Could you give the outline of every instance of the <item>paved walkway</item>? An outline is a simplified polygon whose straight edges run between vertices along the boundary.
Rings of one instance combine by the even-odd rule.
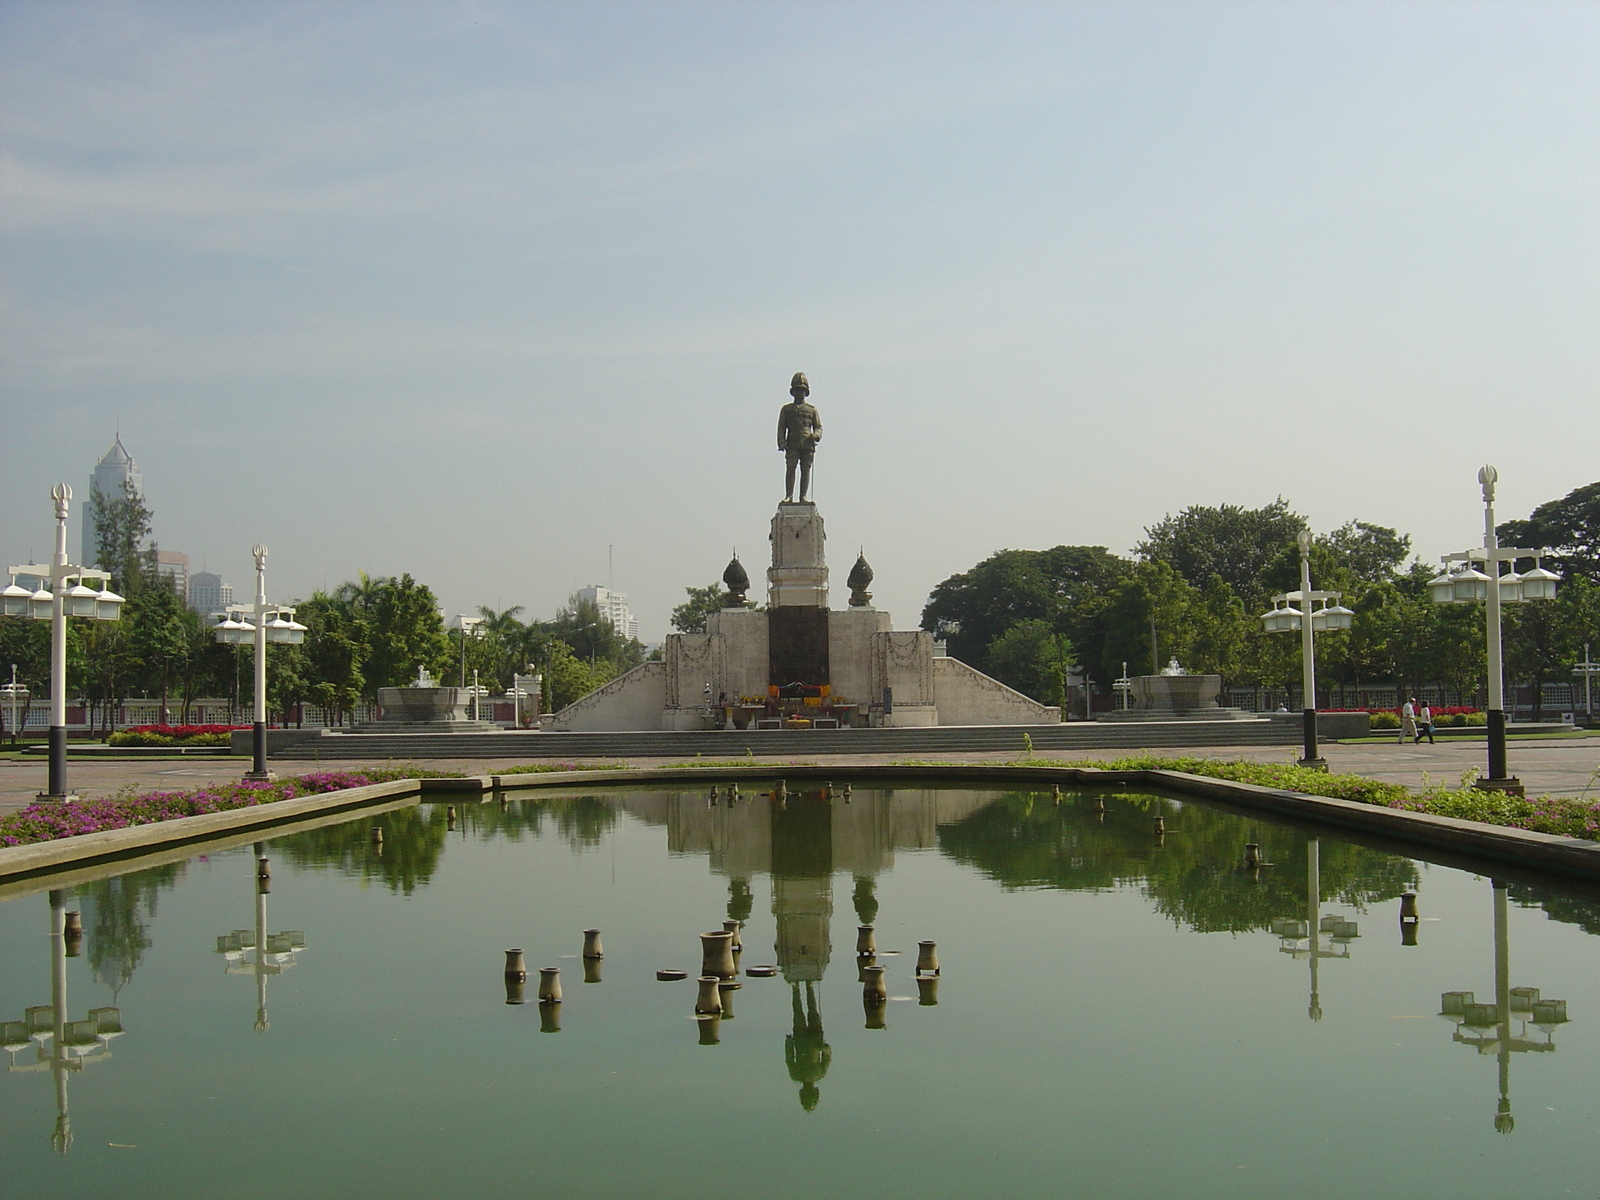
[[[1413,786],[1428,783],[1456,783],[1467,769],[1484,766],[1483,742],[1441,743],[1401,746],[1391,742],[1357,745],[1328,745],[1322,749],[1333,771],[1361,774],[1376,779]],[[236,781],[249,766],[243,758],[214,759],[89,761],[69,759],[68,784],[81,796],[100,797],[128,787],[138,790],[195,788],[212,782]],[[1509,742],[1510,767],[1532,794],[1600,797],[1600,736]],[[0,813],[12,811],[32,801],[47,781],[47,765],[41,757],[0,760]],[[1270,762],[1292,761],[1296,748],[1256,747],[1215,747],[1186,752],[1208,757]],[[468,774],[491,774],[530,760],[432,759],[421,765]],[[312,769],[369,769],[377,764],[367,761],[275,764],[275,768],[286,775]],[[802,761],[841,765],[892,762],[908,755],[809,756]],[[1117,756],[1121,751],[1056,751],[1039,755],[1065,762]],[[931,755],[939,761],[964,762],[994,760],[993,754]],[[754,759],[756,772],[771,771],[777,760]],[[665,760],[629,759],[631,766],[656,765]]]

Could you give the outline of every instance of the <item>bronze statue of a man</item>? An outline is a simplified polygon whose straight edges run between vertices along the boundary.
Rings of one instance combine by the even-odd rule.
[[[777,430],[777,446],[786,456],[786,480],[785,503],[793,503],[797,463],[800,470],[800,502],[806,504],[815,448],[822,435],[822,425],[816,408],[808,402],[809,385],[803,371],[793,375],[790,388],[791,402],[781,408]]]

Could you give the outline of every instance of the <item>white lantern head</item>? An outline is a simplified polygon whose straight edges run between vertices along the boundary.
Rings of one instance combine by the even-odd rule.
[[[1537,565],[1537,558],[1535,567],[1521,576],[1521,586],[1522,598],[1528,600],[1550,600],[1555,598],[1557,585],[1560,580],[1560,576]]]
[[[64,597],[64,609],[67,616],[93,618],[96,614],[98,598],[98,590],[83,585],[81,582],[66,590]]]
[[[254,630],[252,625],[236,619],[230,614],[224,613],[214,627],[214,638],[218,643],[235,645],[248,643],[253,640]]]
[[[32,591],[13,582],[5,588],[0,590],[0,614],[10,617],[25,617],[29,615],[29,607]]]
[[[1269,633],[1294,631],[1299,629],[1302,615],[1300,610],[1285,602],[1261,615],[1264,631]]]
[[[1447,567],[1440,574],[1429,580],[1427,587],[1431,598],[1433,602],[1442,604],[1454,602],[1454,589],[1453,580]]]
[[[1523,586],[1523,577],[1514,570],[1497,577],[1500,603],[1504,604],[1520,602],[1524,599]]]
[[[34,619],[43,620],[51,620],[53,616],[53,594],[47,589],[42,587],[31,595],[29,602],[29,616]]]
[[[1486,600],[1490,581],[1489,576],[1478,570],[1468,562],[1452,576],[1452,593],[1454,602],[1467,602]]]
[[[1314,615],[1314,628],[1323,631],[1347,630],[1352,628],[1354,612],[1336,603],[1324,607]]]
[[[97,593],[95,616],[98,620],[114,621],[119,619],[125,598],[110,590],[108,586]]]
[[[276,614],[266,622],[265,628],[267,641],[277,644],[297,644],[303,642],[306,627],[286,618],[281,614]]]

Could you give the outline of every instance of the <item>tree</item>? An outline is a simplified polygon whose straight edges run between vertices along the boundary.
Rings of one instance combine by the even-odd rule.
[[[16,721],[19,728],[10,728],[12,713],[9,706],[0,704],[0,720],[5,722],[13,744],[28,720],[29,711],[36,704],[45,705],[48,700],[50,640],[49,623],[24,617],[0,617],[0,670],[6,683],[11,682],[11,667],[15,664],[17,684],[28,687],[29,695],[27,701],[17,706]]]
[[[1600,481],[1574,489],[1564,497],[1544,503],[1535,508],[1526,521],[1510,521],[1502,523],[1497,530],[1502,544],[1532,548],[1547,547],[1551,550],[1550,563],[1553,569],[1568,576],[1581,575],[1600,584]]]
[[[1304,517],[1291,512],[1282,496],[1270,504],[1254,510],[1233,505],[1189,507],[1146,529],[1146,538],[1134,548],[1141,557],[1169,565],[1193,587],[1204,588],[1214,574],[1220,577],[1252,612],[1264,607],[1270,591],[1264,580],[1268,568],[1287,545],[1293,545],[1300,530],[1305,527]]]
[[[686,602],[673,608],[670,618],[673,627],[682,633],[704,633],[706,629],[706,620],[709,615],[725,607],[729,593],[724,590],[719,583],[714,582],[706,588],[687,587],[685,590],[689,598]]]
[[[614,677],[615,669],[609,660],[597,659],[593,665],[577,657],[565,642],[553,639],[549,644],[549,651],[544,674],[550,711],[557,711],[606,683]]]
[[[182,669],[191,647],[190,626],[198,618],[181,602],[170,582],[155,580],[148,586],[132,589],[121,619],[128,622],[132,652],[145,669],[146,681],[156,683],[160,700],[160,723],[169,723],[168,697],[173,676]]]
[[[1030,619],[1014,625],[994,641],[988,649],[987,658],[995,678],[1042,703],[1060,705],[1065,704],[1067,670],[1073,663],[1071,646],[1065,637],[1056,633],[1044,620]]]
[[[403,686],[414,681],[420,666],[441,676],[451,664],[450,648],[434,593],[405,573],[398,579],[384,579],[373,588],[370,596],[352,594],[352,602],[367,610],[370,649],[364,674],[368,697],[375,700],[378,687]],[[341,593],[353,586],[346,584]]]
[[[91,520],[95,530],[97,566],[112,574],[112,587],[128,596],[138,588],[146,575],[153,575],[153,549],[147,554],[146,545],[151,529],[153,516],[131,479],[123,479],[121,495],[107,497],[96,488],[90,496]]]
[[[297,618],[308,627],[304,646],[306,690],[311,701],[321,707],[334,724],[343,724],[345,716],[353,712],[365,688],[365,679],[362,668],[369,652],[365,624],[354,604],[319,591],[297,609]]]
[[[949,577],[934,588],[922,613],[921,627],[948,642],[952,655],[982,671],[992,672],[989,649],[1014,625],[1031,620],[1043,621],[1054,633],[1065,636],[1076,646],[1090,645],[1094,604],[1119,581],[1126,578],[1134,565],[1097,546],[1058,546],[1044,551],[1000,550],[964,573]]]
[[[1373,582],[1390,579],[1399,571],[1410,551],[1410,537],[1393,529],[1357,520],[1353,520],[1328,534],[1319,536],[1315,541],[1328,551],[1335,562],[1356,579]]]

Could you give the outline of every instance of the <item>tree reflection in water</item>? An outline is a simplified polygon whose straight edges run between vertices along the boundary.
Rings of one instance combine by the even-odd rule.
[[[971,866],[1008,887],[1098,891],[1140,886],[1164,915],[1199,932],[1264,930],[1287,914],[1299,912],[1306,904],[1307,838],[1301,831],[1198,805],[1180,805],[1151,795],[1103,795],[1106,811],[1101,821],[1089,795],[1065,796],[1058,807],[1047,793],[1012,793],[957,822],[938,827],[939,847],[950,858]],[[1361,908],[1392,898],[1415,886],[1419,874],[1410,859],[1347,843],[1330,842],[1321,848],[1321,897]],[[1257,842],[1267,866],[1253,871],[1242,868],[1244,843]],[[1159,841],[1151,835],[1151,817],[1158,812],[1166,817],[1168,836]]]
[[[299,868],[334,868],[347,876],[381,881],[392,890],[408,895],[431,882],[450,832],[444,803],[437,803],[392,809],[376,815],[297,834],[274,843],[275,848]],[[501,839],[515,842],[542,833],[548,821],[575,851],[597,847],[618,820],[615,808],[597,796],[502,800],[492,799],[479,803],[457,801],[456,833],[486,841]],[[381,844],[373,841],[374,826],[383,829]]]

